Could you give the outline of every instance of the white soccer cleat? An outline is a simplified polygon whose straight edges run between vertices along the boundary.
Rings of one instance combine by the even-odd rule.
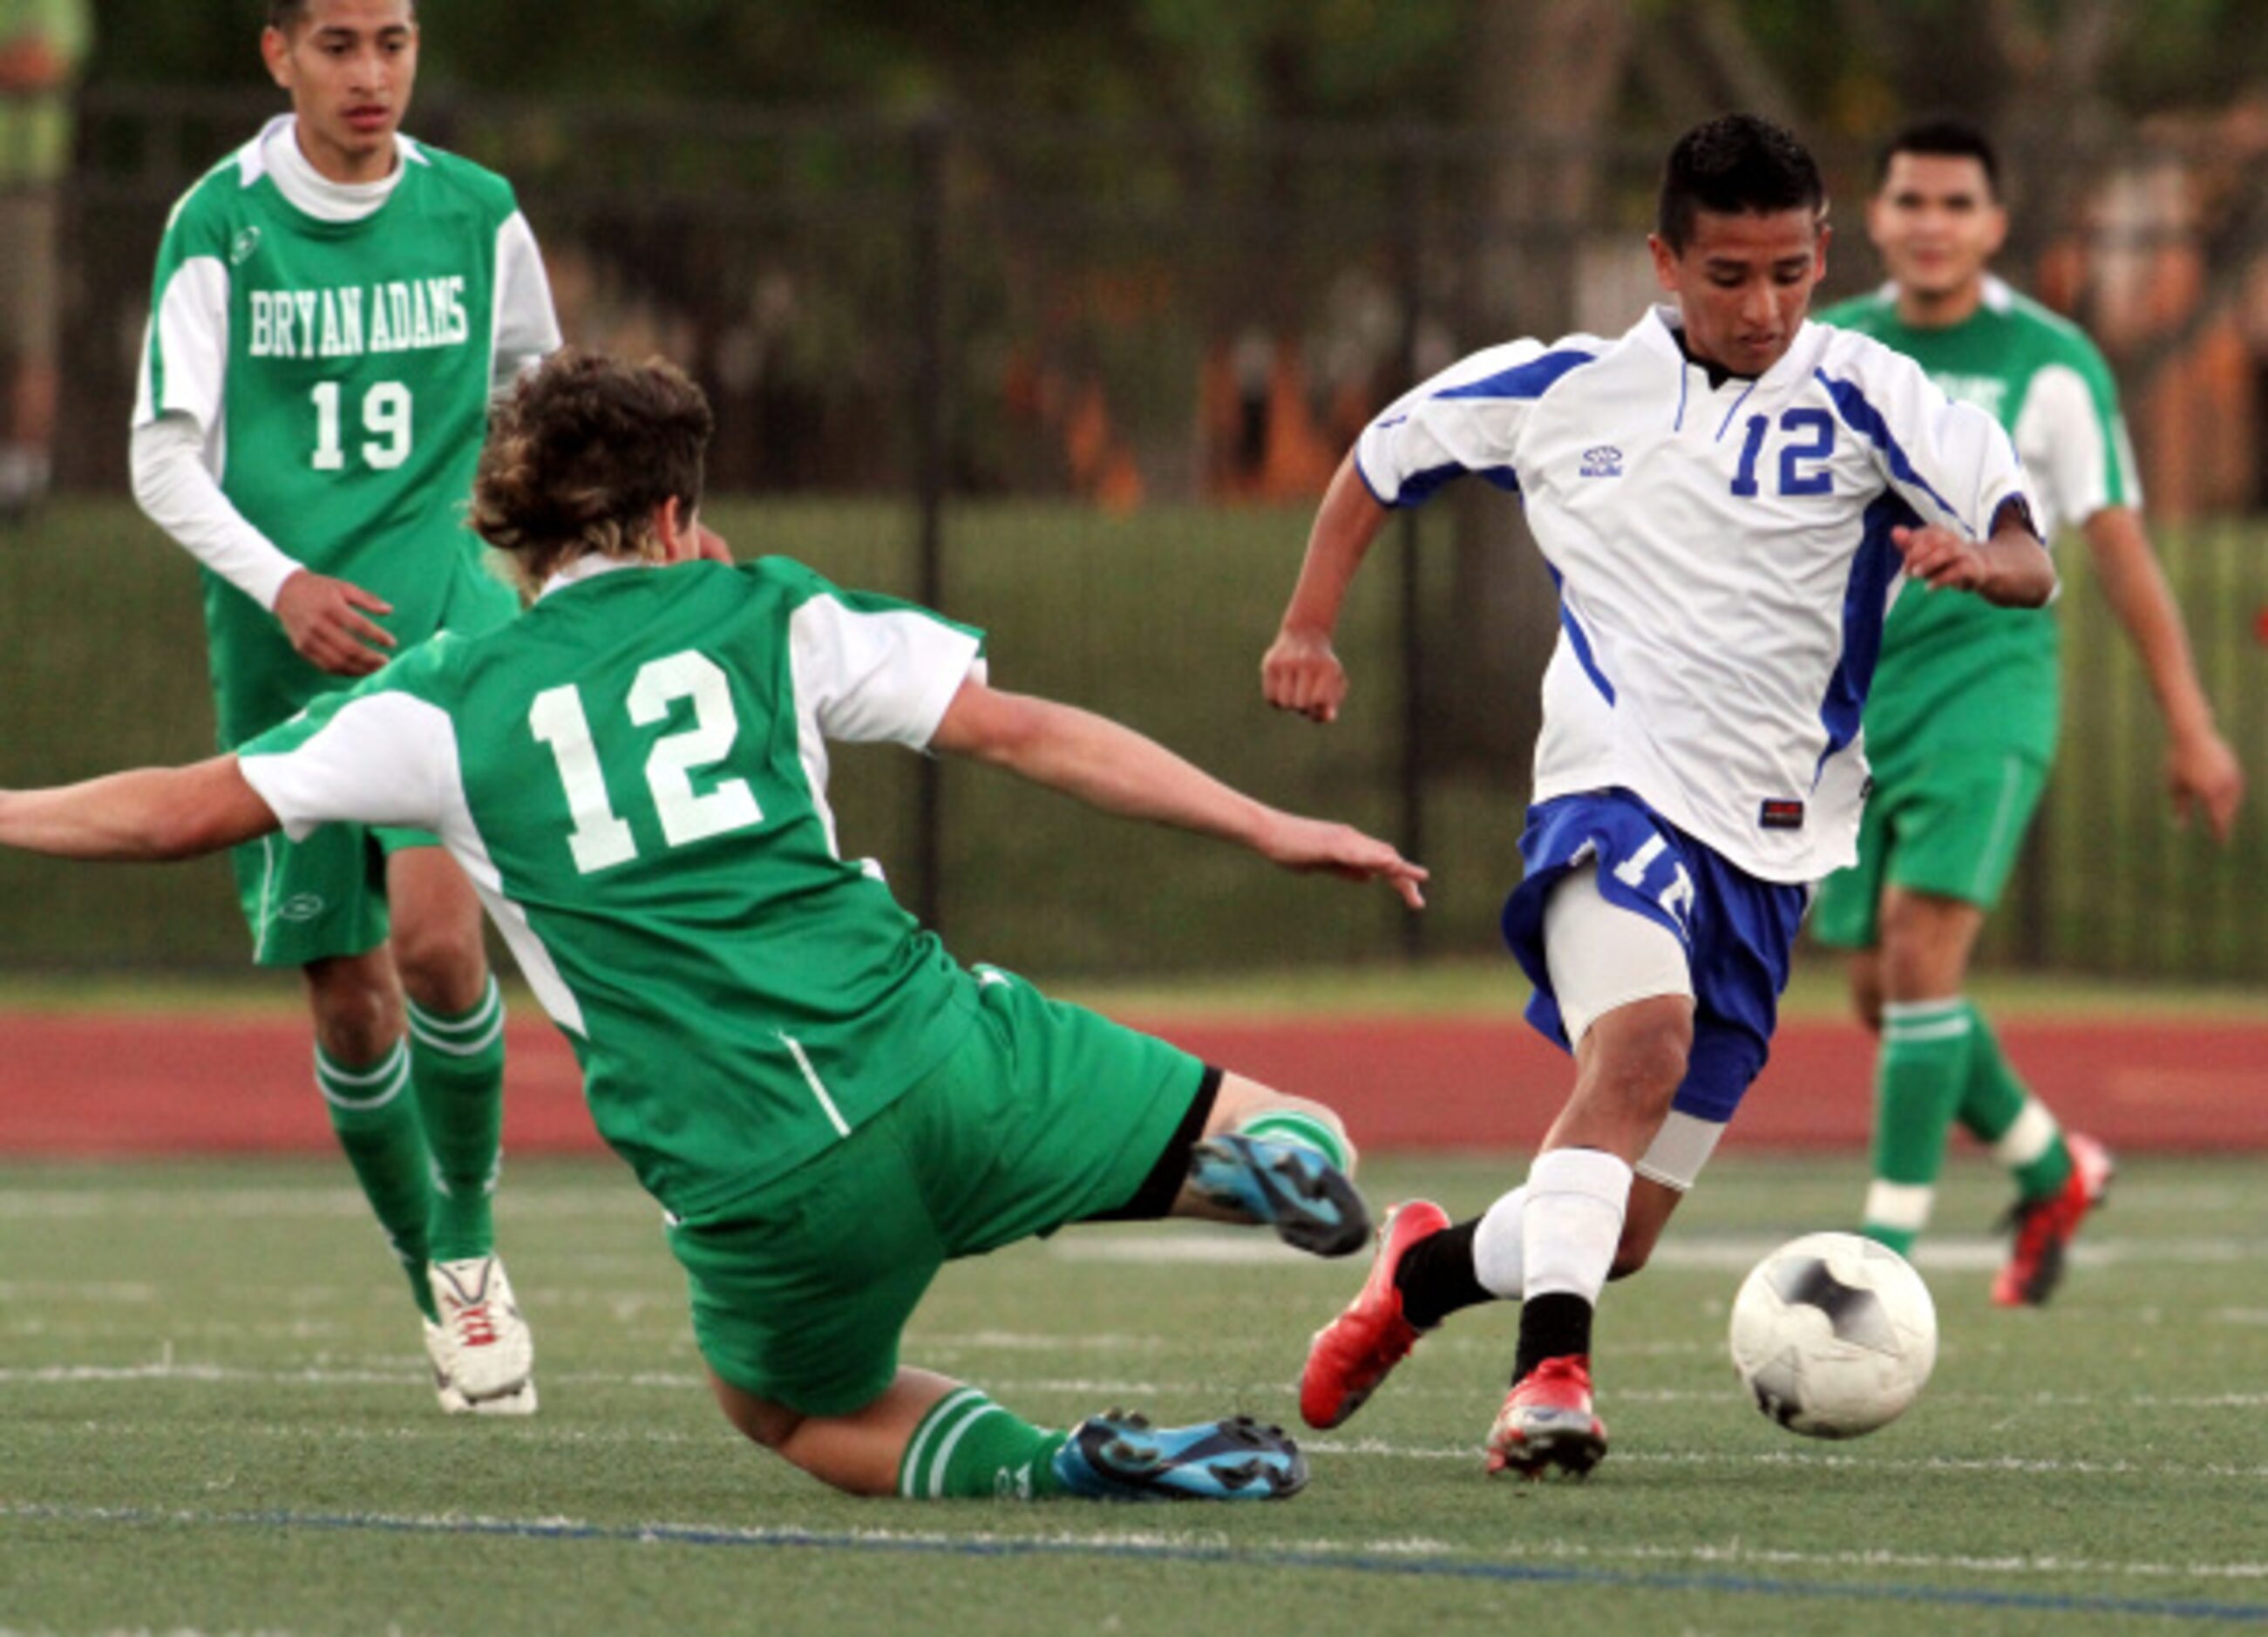
[[[492,1256],[430,1265],[429,1281],[441,1319],[427,1336],[445,1409],[450,1409],[449,1394],[453,1391],[475,1413],[532,1413],[534,1408],[532,1335],[519,1311],[501,1261]],[[525,1396],[526,1408],[505,1408],[507,1401]]]
[[[423,1341],[434,1374],[434,1383],[439,1406],[446,1415],[470,1414],[497,1417],[523,1417],[534,1415],[538,1408],[537,1387],[531,1376],[519,1390],[475,1403],[467,1398],[447,1375],[447,1331],[430,1320],[423,1322]]]

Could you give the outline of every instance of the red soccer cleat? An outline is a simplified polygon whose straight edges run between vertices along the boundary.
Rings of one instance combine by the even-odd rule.
[[[1351,1417],[1396,1365],[1407,1356],[1423,1332],[1403,1317],[1402,1297],[1395,1279],[1401,1261],[1412,1246],[1450,1226],[1448,1215],[1437,1205],[1419,1199],[1393,1207],[1381,1228],[1373,1266],[1353,1302],[1314,1336],[1300,1381],[1300,1399],[1302,1416],[1310,1426],[1322,1429],[1337,1427]]]
[[[2045,1304],[2062,1279],[2067,1246],[2089,1213],[2103,1205],[2116,1168],[2107,1150],[2093,1138],[2069,1132],[2065,1139],[2072,1158],[2072,1172],[2064,1187],[2053,1196],[2036,1201],[2020,1201],[2011,1214],[2015,1232],[2010,1259],[1997,1274],[1991,1296],[1995,1304],[2007,1307]]]
[[[1587,1475],[1607,1453],[1607,1428],[1594,1413],[1587,1356],[1570,1355],[1544,1360],[1513,1387],[1491,1430],[1487,1442],[1487,1471],[1492,1474],[1508,1470],[1531,1480],[1543,1478],[1556,1471],[1578,1478]]]

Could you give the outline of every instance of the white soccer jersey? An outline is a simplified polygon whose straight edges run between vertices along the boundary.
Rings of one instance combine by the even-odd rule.
[[[2005,502],[2029,498],[2009,438],[1988,415],[1949,399],[1911,361],[1867,338],[1807,321],[1781,360],[1762,377],[1719,381],[1684,356],[1674,309],[1659,306],[1618,340],[1521,341],[1476,353],[1412,391],[1366,427],[1356,447],[1357,468],[1381,504],[1407,506],[1467,472],[1519,495],[1560,593],[1561,631],[1543,682],[1544,723],[1535,756],[1535,800],[1619,785],[1753,875],[1779,882],[1807,882],[1852,862],[1867,770],[1859,722],[1887,610],[1903,579],[1891,527],[1927,520],[1981,538]]]

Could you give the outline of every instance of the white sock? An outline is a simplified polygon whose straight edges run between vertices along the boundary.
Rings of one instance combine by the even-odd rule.
[[[1501,1196],[1484,1213],[1475,1233],[1472,1248],[1475,1275],[1479,1284],[1495,1296],[1509,1300],[1520,1300],[1524,1289],[1522,1219],[1529,1191],[1525,1184]]]
[[[1594,1304],[1607,1279],[1620,1238],[1633,1176],[1632,1167],[1612,1154],[1594,1149],[1568,1148],[1541,1154],[1531,1167],[1521,1217],[1524,1294],[1528,1299],[1550,1294],[1570,1294]]]

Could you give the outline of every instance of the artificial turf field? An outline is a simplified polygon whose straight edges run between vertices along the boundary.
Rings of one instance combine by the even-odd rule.
[[[2001,1182],[1980,1161],[1954,1167],[1921,1264],[1939,1301],[1944,1341],[1936,1378],[1905,1420],[1853,1444],[1812,1444],[1769,1425],[1738,1394],[1722,1349],[1727,1306],[1742,1271],[1778,1238],[1847,1220],[1864,1181],[1859,1159],[1720,1158],[1645,1276],[1609,1294],[1599,1331],[1602,1398],[1614,1450],[1589,1483],[1535,1488],[1483,1477],[1477,1447],[1502,1390],[1513,1310],[1467,1313],[1432,1339],[1348,1427],[1311,1437],[1312,1486],[1280,1505],[1165,1508],[850,1501],[730,1434],[701,1387],[678,1281],[650,1205],[611,1161],[515,1164],[499,1204],[500,1231],[538,1341],[543,1412],[528,1422],[450,1421],[434,1409],[408,1300],[338,1162],[327,1160],[0,1166],[0,1632],[1409,1632],[2129,1631],[2268,1622],[2268,1209],[2254,1160],[2132,1159],[2053,1308],[2006,1314],[1985,1302]],[[1240,1411],[1287,1421],[1307,1334],[1351,1292],[1360,1263],[1313,1264],[1257,1236],[1181,1227],[1088,1228],[948,1270],[909,1336],[907,1358],[967,1376],[1031,1418],[1059,1424],[1118,1402],[1174,1420]],[[1435,1156],[1373,1161],[1364,1179],[1375,1199],[1425,1191],[1460,1212],[1484,1204],[1519,1161]]]

